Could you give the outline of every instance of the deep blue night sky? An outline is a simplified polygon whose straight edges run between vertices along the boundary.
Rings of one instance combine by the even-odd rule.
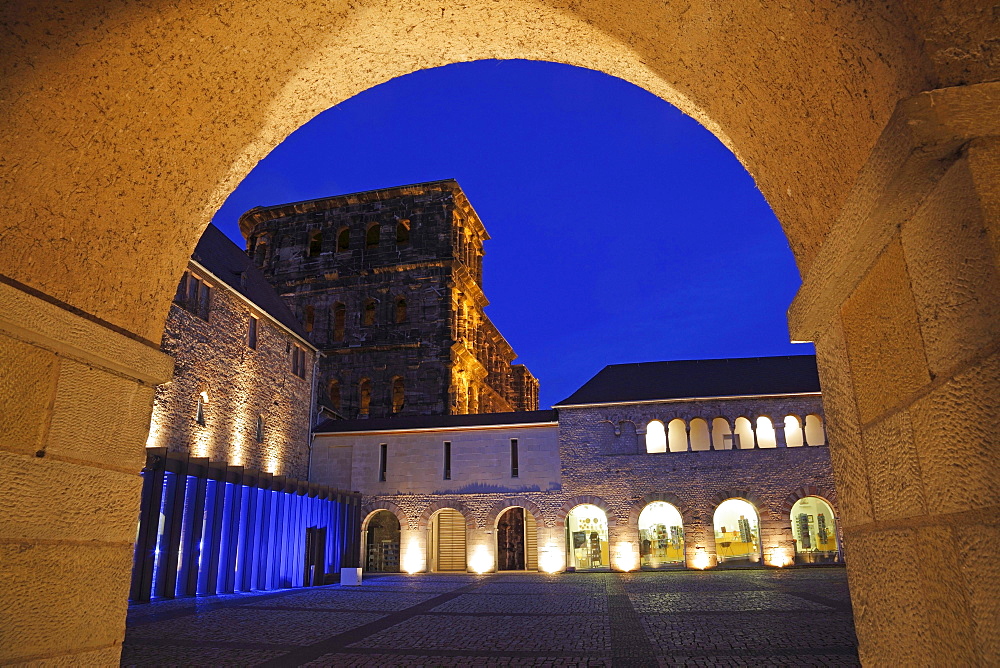
[[[478,61],[417,72],[372,88],[323,113],[299,129],[256,166],[217,213],[213,221],[241,246],[245,246],[235,221],[251,207],[446,178],[457,178],[491,235],[484,262],[484,289],[491,302],[487,313],[540,381],[542,409],[568,396],[605,365],[625,362],[813,353],[812,345],[789,344],[785,314],[800,280],[781,227],[748,174],[729,151],[703,127],[645,90],[598,72],[551,63],[520,61]]]

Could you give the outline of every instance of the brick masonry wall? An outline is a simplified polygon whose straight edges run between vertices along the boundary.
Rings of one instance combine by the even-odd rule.
[[[471,530],[492,531],[498,510],[515,504],[531,508],[542,527],[560,530],[567,511],[579,503],[596,503],[607,510],[613,540],[637,540],[637,513],[651,500],[667,500],[677,505],[683,516],[689,551],[700,546],[714,553],[713,517],[716,506],[728,497],[743,497],[755,504],[759,513],[764,548],[791,546],[790,505],[798,496],[821,495],[837,509],[828,447],[812,446],[645,453],[642,436],[626,429],[618,437],[610,420],[634,420],[642,433],[649,419],[669,420],[681,415],[697,417],[773,415],[776,423],[786,414],[823,416],[820,397],[788,397],[559,409],[558,444],[549,439],[543,443],[554,450],[540,459],[551,466],[558,461],[559,473],[549,484],[529,486],[495,478],[507,464],[510,433],[505,430],[439,431],[430,436],[361,435],[317,439],[313,470],[318,482],[334,485],[343,483],[343,472],[335,473],[345,460],[344,447],[353,449],[351,488],[362,492],[367,509],[394,507],[403,517],[404,529],[421,530],[432,510],[450,506],[465,512]],[[441,443],[446,440],[476,446],[467,470],[453,460],[453,481],[441,481]],[[378,443],[407,451],[396,461],[391,450],[386,483],[377,483]],[[325,443],[342,445],[335,454]],[[630,443],[627,451],[618,443],[623,440]]]
[[[532,405],[532,401],[511,401],[510,362],[516,356],[499,334],[491,335],[491,325],[482,310],[487,302],[480,285],[485,230],[455,181],[447,181],[340,196],[249,211],[240,219],[252,257],[308,331],[311,340],[322,352],[318,401],[330,404],[343,418],[361,417],[360,380],[371,380],[370,417],[393,415],[391,386],[395,376],[403,379],[406,397],[399,415],[435,415],[512,410],[514,405]],[[334,314],[337,303],[345,307],[344,332],[337,332]],[[365,303],[374,299],[375,323],[364,325]],[[409,226],[409,241],[397,244],[396,231],[400,222]],[[396,323],[396,303],[401,297],[406,300],[406,320]],[[379,244],[368,248],[365,235],[375,226],[379,231]],[[346,228],[349,232],[349,248],[339,249],[337,235]],[[339,387],[339,403],[329,390],[332,381]],[[469,378],[474,386],[471,395],[477,399],[469,409]]]
[[[147,447],[166,447],[170,450],[301,479],[307,478],[310,392],[314,358],[312,350],[306,349],[306,379],[299,378],[292,373],[290,349],[298,340],[258,311],[258,349],[252,349],[246,344],[251,308],[223,285],[210,281],[212,287],[211,308],[207,322],[175,304],[171,305],[161,349],[172,356],[176,363],[172,380],[157,388]],[[210,399],[204,407],[205,425],[196,423],[198,394],[206,390]],[[264,439],[260,444],[256,439],[256,421],[258,414],[264,418]]]

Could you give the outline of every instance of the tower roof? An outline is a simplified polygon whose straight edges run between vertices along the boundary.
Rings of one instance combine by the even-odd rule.
[[[308,341],[307,335],[295,316],[249,257],[216,226],[209,224],[199,241],[191,258],[210,272],[234,291],[240,294],[264,312],[293,332],[303,340]]]
[[[814,354],[795,356],[666,361],[608,365],[569,397],[557,403],[555,407],[702,398],[800,394],[815,394],[821,392]]]
[[[301,201],[255,207],[242,214],[239,220],[239,226],[242,234],[246,238],[255,224],[269,220],[299,214],[338,208],[351,205],[370,203],[410,195],[417,195],[432,191],[451,191],[472,213],[481,228],[483,224],[469,202],[458,182],[453,178],[335,195]],[[488,239],[490,235],[482,227],[483,238]]]

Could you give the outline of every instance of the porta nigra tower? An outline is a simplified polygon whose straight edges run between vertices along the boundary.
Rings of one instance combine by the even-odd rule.
[[[482,310],[489,304],[482,290],[483,242],[490,237],[456,180],[443,180],[252,209],[242,216],[239,223],[250,255],[300,319],[311,340],[323,353],[319,363],[317,405],[344,418],[408,415],[446,415],[537,410],[538,383],[524,365],[511,365],[517,355]]]

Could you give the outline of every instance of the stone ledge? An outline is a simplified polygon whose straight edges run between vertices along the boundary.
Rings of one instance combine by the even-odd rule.
[[[924,92],[900,102],[863,168],[843,209],[825,240],[788,312],[791,338],[796,341],[816,341],[829,325],[854,288],[881,254],[903,223],[913,215],[933,185],[956,159],[967,142],[978,137],[1000,136],[1000,81]]]
[[[4,282],[0,282],[0,331],[12,337],[51,351],[150,385],[160,384],[170,380],[174,361],[167,355],[111,329],[32,295]]]

